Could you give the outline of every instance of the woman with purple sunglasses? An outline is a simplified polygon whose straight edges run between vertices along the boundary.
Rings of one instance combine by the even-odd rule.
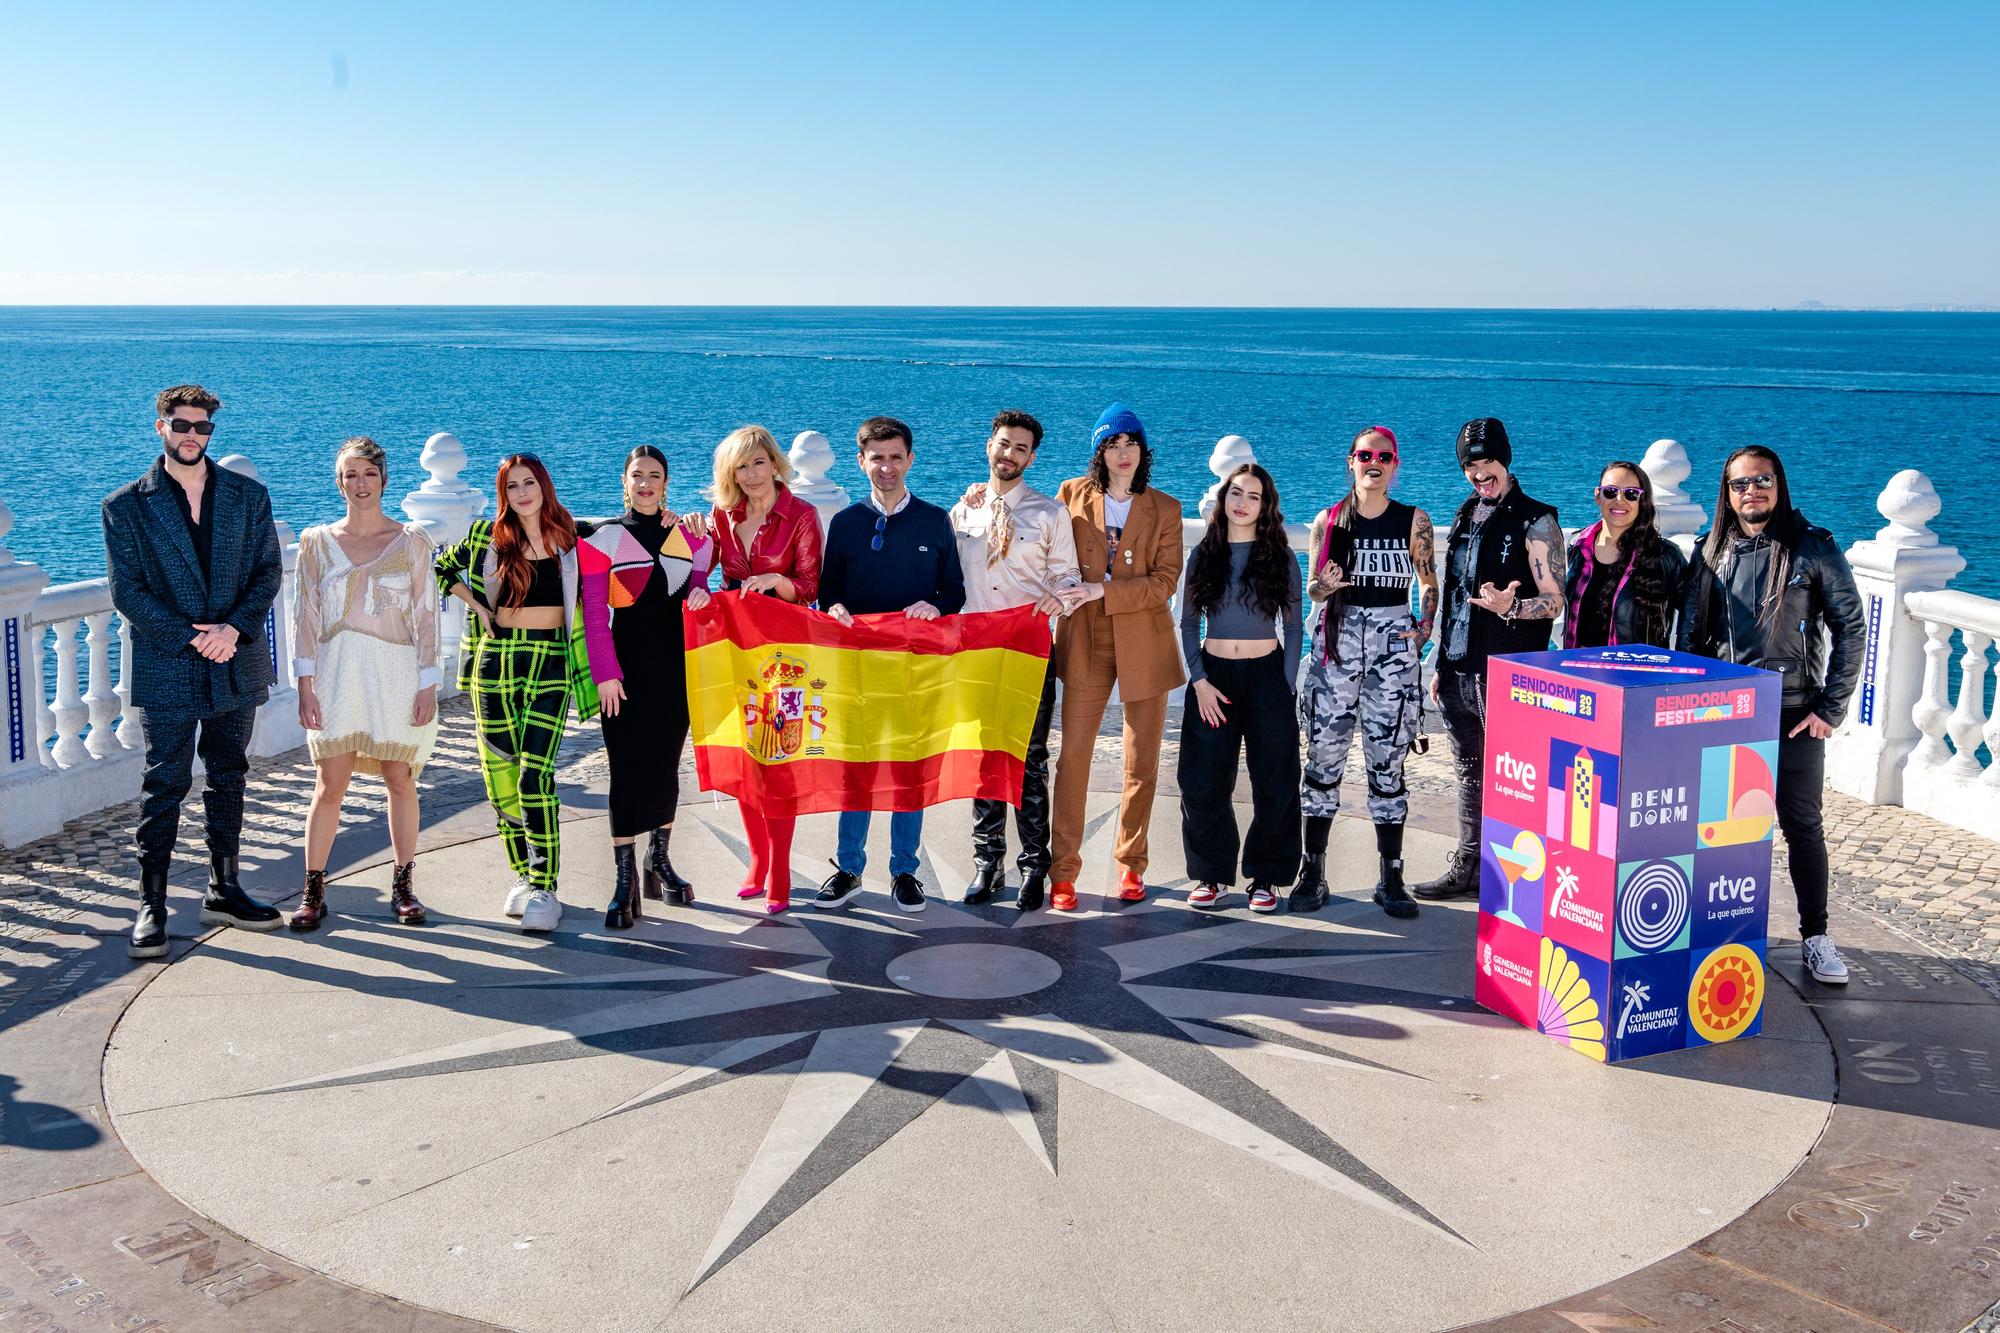
[[[1686,590],[1689,564],[1681,550],[1657,531],[1651,479],[1637,464],[1619,459],[1605,466],[1593,495],[1601,518],[1578,534],[1570,548],[1565,586],[1564,647],[1599,647],[1638,644],[1666,647],[1672,645],[1675,620]]]

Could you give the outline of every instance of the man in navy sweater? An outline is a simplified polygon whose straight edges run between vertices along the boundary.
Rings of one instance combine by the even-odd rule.
[[[900,612],[913,619],[929,620],[961,611],[965,601],[963,574],[949,513],[910,494],[904,481],[914,458],[910,428],[894,418],[879,415],[864,422],[857,431],[860,467],[870,480],[871,496],[837,514],[827,528],[819,589],[820,608],[844,624],[852,624],[853,615]],[[839,818],[835,873],[826,880],[813,905],[828,910],[843,907],[861,890],[870,811],[844,811]],[[926,897],[916,874],[923,813],[919,810],[891,814],[891,895],[898,909],[912,913],[924,911]]]

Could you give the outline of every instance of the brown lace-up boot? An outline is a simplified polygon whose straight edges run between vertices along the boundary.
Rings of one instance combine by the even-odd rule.
[[[291,930],[302,933],[315,930],[321,923],[326,913],[324,898],[325,870],[306,870],[304,888],[299,906],[291,915],[289,925]]]
[[[391,909],[398,923],[408,925],[421,925],[427,921],[427,910],[414,894],[412,884],[414,861],[395,866],[391,894]]]

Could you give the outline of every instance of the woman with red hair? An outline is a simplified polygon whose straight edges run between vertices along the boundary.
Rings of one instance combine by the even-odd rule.
[[[482,775],[516,883],[507,896],[504,912],[520,919],[523,932],[552,932],[561,916],[557,885],[560,860],[559,808],[554,778],[557,753],[572,698],[583,721],[596,714],[597,698],[587,658],[604,653],[608,644],[586,643],[578,615],[577,526],[560,502],[542,460],[532,453],[514,453],[501,462],[496,479],[500,516],[475,522],[465,538],[439,554],[436,565],[439,588],[470,606],[462,647],[459,686],[471,695],[479,732]]]

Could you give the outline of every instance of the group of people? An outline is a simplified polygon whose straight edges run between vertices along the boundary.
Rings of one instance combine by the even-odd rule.
[[[986,438],[987,476],[946,509],[911,494],[914,432],[893,416],[870,417],[855,435],[869,494],[821,525],[776,441],[761,425],[733,430],[715,450],[706,514],[666,509],[669,459],[649,444],[626,455],[621,516],[596,525],[571,516],[536,454],[510,453],[496,471],[497,514],[445,549],[382,510],[388,459],[367,436],[339,445],[333,471],[347,513],[300,536],[292,665],[317,779],[305,836],[305,886],[290,928],[310,932],[325,919],[324,873],[352,774],[379,773],[388,791],[394,918],[414,925],[427,916],[413,886],[418,777],[436,739],[440,592],[468,605],[458,684],[473,700],[482,774],[512,876],[502,909],[528,932],[552,931],[560,917],[557,752],[570,714],[603,720],[615,881],[604,924],[629,929],[649,899],[687,905],[697,892],[669,858],[688,728],[682,613],[721,589],[815,606],[841,623],[875,613],[920,619],[1029,606],[1053,620],[1053,645],[1014,808],[1019,910],[1075,910],[1093,746],[1114,688],[1122,705],[1123,781],[1113,853],[1120,899],[1144,900],[1150,825],[1169,699],[1185,683],[1177,777],[1191,908],[1214,910],[1243,882],[1250,911],[1318,911],[1330,897],[1326,852],[1357,727],[1379,864],[1373,900],[1393,918],[1478,891],[1487,659],[1549,647],[1559,617],[1566,647],[1655,644],[1783,673],[1778,799],[1810,971],[1825,983],[1847,975],[1827,932],[1827,861],[1820,814],[1826,739],[1841,721],[1859,675],[1865,629],[1852,575],[1833,538],[1794,509],[1778,455],[1761,445],[1740,447],[1725,462],[1713,526],[1688,558],[1657,530],[1650,477],[1626,460],[1606,465],[1591,496],[1599,516],[1566,546],[1555,509],[1521,490],[1502,422],[1476,418],[1459,431],[1456,457],[1471,491],[1453,518],[1440,562],[1431,517],[1391,496],[1404,451],[1390,427],[1371,424],[1347,448],[1345,496],[1312,520],[1304,577],[1293,555],[1274,478],[1253,462],[1230,472],[1183,573],[1182,503],[1150,484],[1155,451],[1137,414],[1115,402],[1096,421],[1086,469],[1046,495],[1024,480],[1042,445],[1042,425],[1022,410],[999,412]],[[167,953],[165,885],[193,756],[203,758],[210,874],[202,921],[275,930],[284,917],[243,890],[237,873],[247,742],[276,670],[265,622],[283,573],[265,490],[206,459],[220,401],[185,384],[157,396],[161,458],[102,508],[114,604],[131,628],[131,705],[145,709],[147,745],[133,957]],[[1404,885],[1405,756],[1424,745],[1420,655],[1437,636],[1432,684],[1458,774],[1459,841],[1442,876]],[[736,895],[777,914],[791,909],[793,821],[740,804],[750,864]],[[1007,801],[975,801],[969,904],[993,903],[1007,892]],[[841,813],[832,868],[811,903],[838,910],[862,892],[870,811]],[[889,898],[900,911],[922,912],[921,810],[890,815]],[[1232,793],[1247,767],[1252,819],[1238,831]],[[1048,738],[1059,694],[1064,744],[1051,767]]]

